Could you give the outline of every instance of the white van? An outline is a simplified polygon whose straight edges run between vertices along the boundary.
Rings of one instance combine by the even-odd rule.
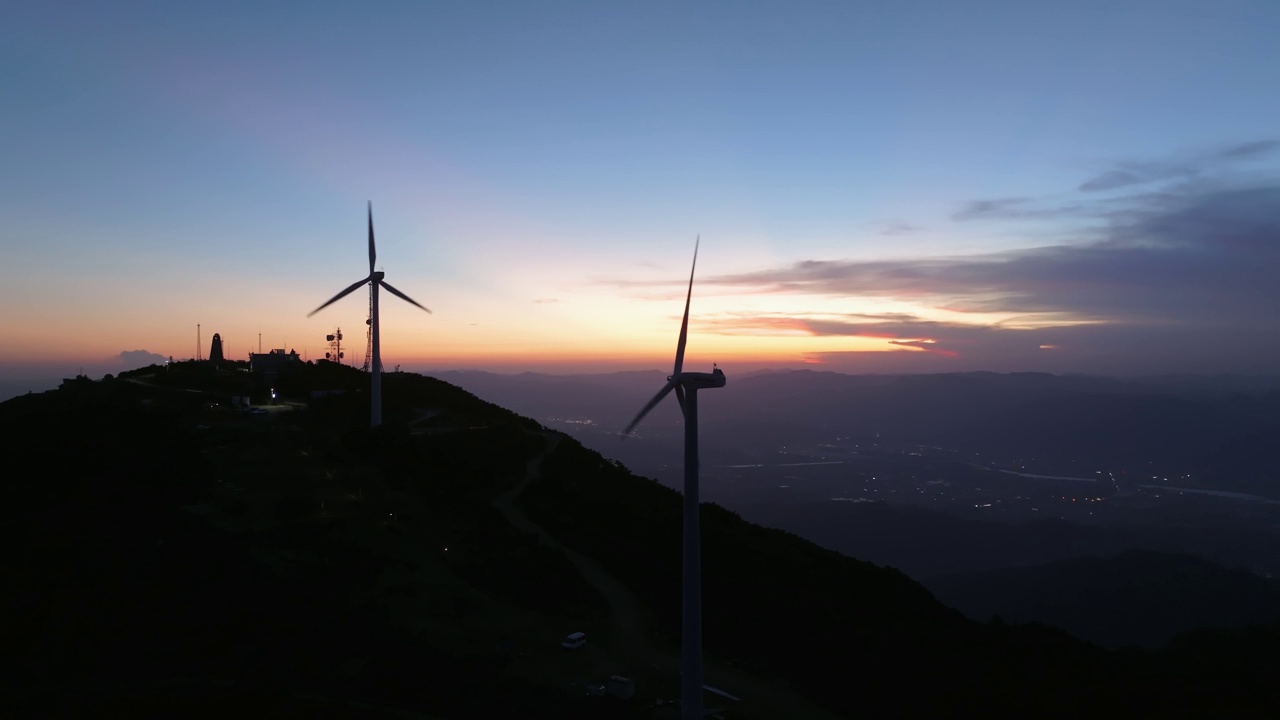
[[[562,647],[566,649],[575,650],[584,646],[586,641],[586,635],[582,632],[575,632],[568,635],[562,642]]]

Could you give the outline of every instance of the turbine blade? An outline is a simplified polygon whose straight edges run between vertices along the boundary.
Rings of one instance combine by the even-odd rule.
[[[678,387],[677,379],[673,378],[647,403],[626,428],[623,432],[624,436],[629,435],[646,415],[674,388]]]
[[[692,288],[694,273],[696,269],[696,261],[698,246],[700,243],[700,233],[695,243],[695,250],[686,300],[686,304],[683,317],[682,324],[677,347],[673,377],[677,376],[681,373],[687,338],[687,329]]]
[[[675,388],[676,396],[683,415],[685,408],[685,392],[682,385],[677,384]]]
[[[310,317],[326,307],[352,292],[358,288],[369,283],[370,279],[365,278],[351,285],[311,312],[306,317]]]
[[[388,291],[406,301],[422,309],[430,314],[431,312],[429,309],[415,301],[403,293],[399,291],[384,281],[379,281],[379,284]]]
[[[369,272],[372,277],[374,270],[376,254],[371,206],[371,201],[369,201],[368,208],[368,244],[369,266]]]

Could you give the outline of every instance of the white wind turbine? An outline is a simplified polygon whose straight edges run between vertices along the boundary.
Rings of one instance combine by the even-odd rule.
[[[371,427],[381,426],[381,383],[382,365],[380,355],[379,298],[379,287],[384,288],[391,293],[429,313],[431,311],[384,281],[385,273],[374,269],[376,255],[371,205],[370,201],[368,211],[368,242],[369,276],[354,283],[308,314],[308,318],[367,283],[370,289],[370,322],[372,334],[371,405]]]
[[[703,720],[703,682],[701,604],[699,477],[697,414],[697,390],[719,388],[726,384],[726,377],[720,369],[714,368],[712,373],[683,372],[682,368],[687,336],[689,310],[699,237],[695,249],[684,313],[677,348],[673,373],[663,387],[642,409],[623,432],[628,436],[646,415],[674,389],[685,421],[684,463],[683,538],[683,586],[681,688],[681,715],[684,720]]]

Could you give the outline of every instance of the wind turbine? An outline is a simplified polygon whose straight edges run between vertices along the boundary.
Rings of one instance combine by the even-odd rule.
[[[381,381],[382,367],[380,355],[379,298],[379,286],[413,305],[429,313],[431,311],[384,281],[385,273],[374,269],[376,255],[371,205],[370,201],[368,211],[368,242],[369,276],[354,283],[308,314],[308,318],[367,283],[370,289],[370,322],[372,335],[371,404],[371,427],[381,426]]]
[[[712,373],[684,372],[682,368],[686,343],[690,301],[700,235],[695,244],[695,251],[682,323],[677,346],[673,373],[662,388],[642,409],[626,428],[624,436],[629,435],[646,415],[674,389],[685,421],[683,527],[683,577],[681,714],[684,720],[703,720],[703,666],[702,659],[699,477],[697,418],[697,391],[701,389],[722,388],[726,383],[726,377],[720,369],[714,368]]]

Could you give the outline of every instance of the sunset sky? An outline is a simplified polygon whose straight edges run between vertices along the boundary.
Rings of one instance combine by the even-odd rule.
[[[307,313],[367,272],[364,208],[372,201],[381,267],[390,283],[434,311],[426,313],[383,294],[383,357],[387,368],[574,372],[667,367],[672,357],[695,238],[702,234],[687,364],[736,370],[806,366],[852,372],[923,372],[984,369],[1119,374],[1182,372],[1274,373],[1280,365],[1280,44],[1280,2],[934,2],[465,3],[9,2],[0,7],[0,300],[4,307],[0,375],[18,385],[75,371],[115,372],[155,354],[188,359],[218,331],[235,359],[261,344],[323,357],[324,335],[341,325],[354,362],[363,361],[367,294],[358,292],[309,319]]]

